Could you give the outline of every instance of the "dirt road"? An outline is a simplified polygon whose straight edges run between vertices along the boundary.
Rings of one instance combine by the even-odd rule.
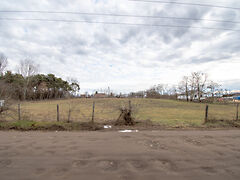
[[[224,131],[147,131],[133,133],[107,132],[0,132],[0,180],[11,180],[54,179],[58,180],[87,179],[107,179],[111,180],[120,179],[184,179],[229,179],[240,179],[240,130],[226,130]]]

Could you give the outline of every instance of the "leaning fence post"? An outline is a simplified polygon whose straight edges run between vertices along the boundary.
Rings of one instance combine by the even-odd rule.
[[[92,126],[94,129],[94,117],[95,105],[95,101],[93,101],[93,105],[92,109],[93,107],[92,112]]]
[[[18,120],[21,120],[21,106],[22,105],[18,104]]]
[[[70,123],[71,114],[72,110],[71,108],[71,104],[69,104],[68,119],[67,122]]]
[[[206,105],[205,114],[205,123],[208,122],[208,105]]]
[[[131,100],[129,100],[129,107],[130,111],[132,108],[131,104]]]
[[[58,123],[60,119],[59,116],[59,105],[57,103],[57,119]]]
[[[237,103],[236,110],[236,121],[238,121],[238,115],[239,107],[239,103]]]
[[[129,100],[129,110],[130,114],[132,110],[131,101],[132,100]]]

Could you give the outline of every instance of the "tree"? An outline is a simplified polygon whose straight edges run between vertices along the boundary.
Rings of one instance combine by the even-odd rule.
[[[214,102],[214,95],[216,92],[216,91],[221,85],[213,81],[210,81],[207,87],[210,91],[211,95],[212,102],[213,100]]]
[[[32,60],[27,58],[28,59],[21,60],[19,65],[18,68],[18,73],[22,75],[25,78],[32,76],[36,74],[37,74],[38,70],[38,65],[33,62]]]
[[[176,101],[178,97],[178,90],[177,86],[174,85],[168,89],[168,94],[169,98],[174,98]]]
[[[28,86],[30,85],[29,84],[31,80],[32,76],[36,74],[38,70],[38,65],[34,63],[31,59],[25,59],[21,61],[20,62],[20,63],[18,67],[18,73],[22,75],[23,76],[25,80],[24,82],[23,93],[23,97],[25,101],[27,99],[27,95],[29,88],[32,88]]]
[[[185,94],[186,98],[186,101],[189,101],[189,77],[188,76],[184,76],[182,79],[182,80],[179,84],[178,89],[179,89],[181,93]]]
[[[0,53],[0,76],[2,76],[5,69],[8,63],[7,57],[2,53]]]
[[[68,81],[70,85],[70,94],[73,96],[77,96],[78,92],[80,91],[80,87],[79,83],[76,79],[72,78],[68,78]]]
[[[10,71],[8,71],[4,74],[5,75],[1,77],[1,81],[3,82],[4,86],[3,86],[5,90],[4,92],[5,96],[8,96],[15,99],[22,99],[23,95],[23,91],[22,90],[24,86],[24,79],[22,75],[18,74],[14,74]]]
[[[197,93],[193,96],[197,96],[199,102],[201,102],[201,98],[203,94],[206,87],[207,75],[206,73],[200,72],[193,72],[191,75],[190,81],[191,83],[191,87],[192,93]]]
[[[155,86],[147,90],[146,91],[146,97],[149,98],[160,98],[161,94],[159,92],[156,88]]]

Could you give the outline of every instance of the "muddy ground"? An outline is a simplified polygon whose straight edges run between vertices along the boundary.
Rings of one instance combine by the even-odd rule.
[[[107,132],[20,132],[13,131],[0,132],[0,180],[13,180],[52,179],[56,180],[95,179],[152,179],[205,179],[225,179],[240,179],[240,130],[198,131],[178,131],[143,131],[132,133],[123,133],[111,131]]]

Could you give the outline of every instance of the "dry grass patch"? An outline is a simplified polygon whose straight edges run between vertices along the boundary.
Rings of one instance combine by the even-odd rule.
[[[92,115],[92,105],[95,100],[95,123],[102,123],[112,121],[116,121],[119,117],[120,113],[118,109],[124,106],[128,106],[129,99],[118,99],[114,98],[110,99],[77,99],[55,100],[31,102],[25,102],[21,103],[21,110],[22,120],[27,120],[39,122],[57,122],[57,104],[59,104],[60,110],[60,122],[65,122],[68,118],[69,107],[73,107],[71,113],[71,122],[87,122],[91,121]],[[142,121],[149,120],[156,124],[163,126],[176,127],[197,127],[202,126],[204,122],[205,108],[206,104],[176,101],[172,100],[154,99],[131,99],[132,107],[138,110],[133,114],[133,118],[137,121]],[[209,104],[209,119],[221,120],[222,119],[232,121],[235,117],[236,106],[232,104],[223,105],[219,104]],[[17,103],[11,106],[11,109],[15,109],[14,113],[10,113],[3,118],[8,121],[17,120]]]

